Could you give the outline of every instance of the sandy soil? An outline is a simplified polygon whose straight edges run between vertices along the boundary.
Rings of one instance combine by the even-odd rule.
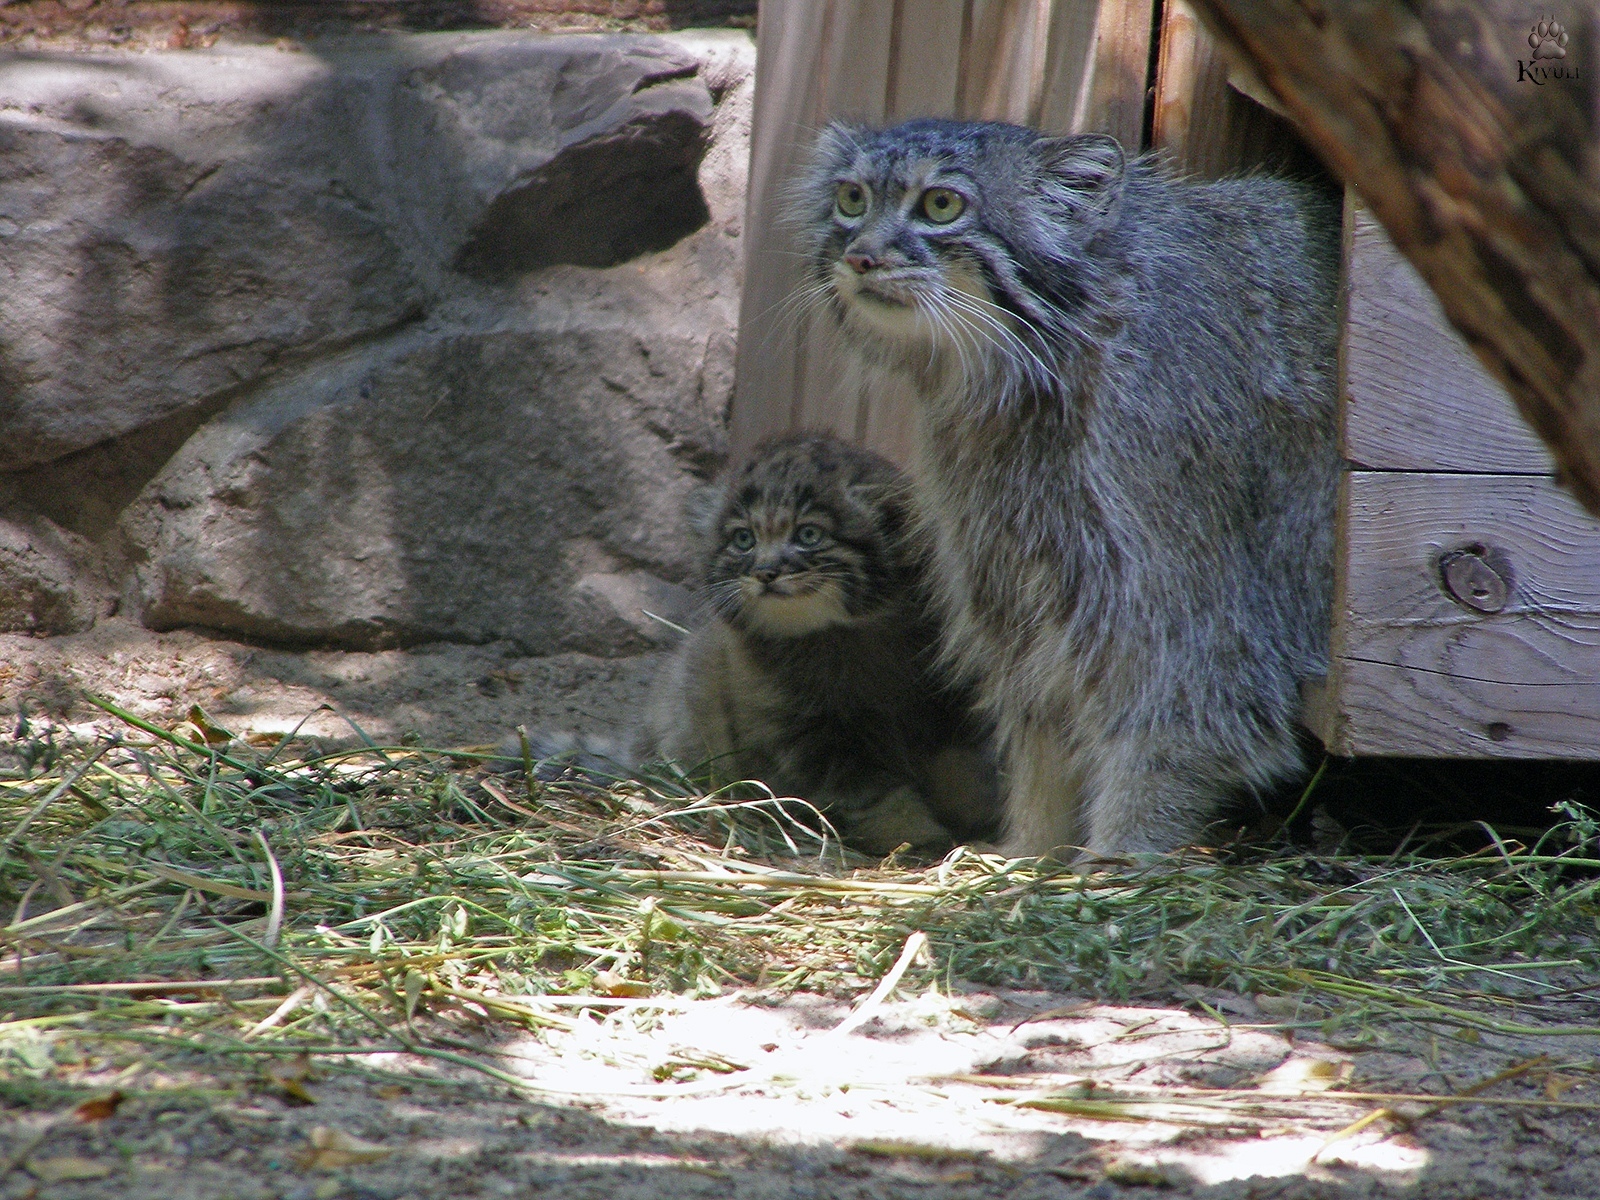
[[[890,1001],[857,1031],[838,1032],[847,1007],[815,997],[731,997],[658,1008],[564,1011],[572,1027],[500,1046],[503,1066],[541,1090],[523,1094],[456,1075],[429,1086],[288,1064],[278,1072],[219,1078],[204,1070],[146,1070],[132,1054],[98,1072],[102,1085],[142,1090],[108,1118],[85,1123],[64,1112],[16,1112],[0,1126],[0,1199],[240,1200],[532,1196],[633,1200],[704,1196],[775,1200],[1107,1199],[1142,1195],[1230,1200],[1412,1196],[1429,1200],[1594,1196],[1600,1120],[1584,1106],[1593,1076],[1568,1069],[1530,1070],[1483,1093],[1512,1104],[1433,1113],[1413,1103],[1336,1141],[1331,1137],[1378,1109],[1377,1102],[1318,1097],[1315,1090],[1460,1091],[1543,1049],[1592,1062],[1599,1041],[1506,1047],[1429,1044],[1417,1052],[1355,1051],[1284,1036],[1247,998],[1210,995],[1212,1004],[1236,1010],[1231,1027],[1186,1010],[1088,1005],[1045,993],[956,993]],[[1189,1089],[1129,1120],[1044,1111],[1012,1103],[1088,1077],[1125,1090]],[[1198,1107],[1193,1088],[1259,1088],[1256,1108]],[[1581,1107],[1544,1109],[1528,1105],[1554,1095]],[[411,1065],[390,1060],[368,1065],[392,1071]]]
[[[288,651],[246,645],[186,630],[157,634],[125,620],[110,617],[85,633],[45,638],[0,634],[0,714],[13,714],[23,707],[72,723],[110,727],[101,714],[78,698],[83,691],[95,693],[146,719],[176,721],[198,702],[214,720],[236,733],[288,731],[303,723],[302,733],[337,741],[358,741],[357,727],[378,742],[457,747],[496,743],[522,722],[530,727],[587,734],[612,734],[629,726],[644,697],[660,654],[613,659],[577,654],[529,658],[504,643],[475,646],[444,644],[384,652]]]

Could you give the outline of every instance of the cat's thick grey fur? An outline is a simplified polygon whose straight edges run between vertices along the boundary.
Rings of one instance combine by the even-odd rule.
[[[1271,788],[1304,769],[1297,734],[1300,682],[1326,672],[1336,474],[1334,380],[1338,215],[1333,199],[1315,187],[1262,176],[1198,184],[1173,179],[1152,159],[1127,160],[1116,141],[1102,136],[1051,138],[1010,125],[918,121],[884,131],[836,125],[825,130],[796,202],[812,268],[811,288],[868,370],[909,376],[919,396],[916,489],[934,548],[949,654],[996,723],[1007,780],[1005,849],[1017,855],[1167,850],[1194,838],[1230,796]]]

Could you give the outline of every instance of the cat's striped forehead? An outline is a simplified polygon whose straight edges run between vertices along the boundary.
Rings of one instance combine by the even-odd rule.
[[[884,129],[834,125],[825,132],[821,156],[837,174],[868,181],[898,184],[908,188],[919,186],[941,171],[956,171],[975,176],[982,162],[997,149],[1023,146],[1038,135],[1017,127],[993,123],[967,123],[930,120],[919,120]]]
[[[779,439],[762,446],[733,481],[728,500],[729,516],[739,512],[777,515],[780,510],[796,515],[821,508],[838,516],[860,504],[850,490],[858,485],[892,485],[898,477],[897,469],[879,457],[827,436],[803,435]]]
[[[965,179],[966,173],[946,156],[922,154],[891,157],[873,154],[867,150],[861,150],[838,171],[839,178],[866,184],[879,197],[896,197],[917,194],[936,182],[949,183],[953,175]]]

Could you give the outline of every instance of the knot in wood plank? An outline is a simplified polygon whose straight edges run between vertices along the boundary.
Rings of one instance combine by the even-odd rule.
[[[1460,604],[1477,612],[1489,614],[1501,612],[1509,601],[1514,581],[1514,577],[1508,558],[1501,552],[1476,546],[1445,553],[1439,563],[1442,582],[1447,593]]]

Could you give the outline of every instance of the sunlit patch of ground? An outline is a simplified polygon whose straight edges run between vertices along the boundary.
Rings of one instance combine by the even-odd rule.
[[[1372,1108],[1352,1100],[1327,1100],[1322,1093],[1349,1080],[1352,1057],[1318,1043],[1292,1043],[1279,1029],[1229,1025],[1179,1009],[1073,1004],[1045,992],[930,992],[882,1004],[859,1029],[842,1028],[850,1008],[814,997],[724,998],[677,1003],[625,1002],[589,1009],[570,1029],[519,1040],[504,1048],[513,1070],[544,1095],[576,1097],[610,1119],[680,1133],[711,1132],[798,1145],[844,1144],[884,1156],[944,1160],[982,1154],[1020,1166],[1043,1161],[1068,1174],[1168,1184],[1290,1175],[1342,1163],[1402,1180],[1427,1165],[1427,1150],[1395,1139],[1393,1129],[1365,1129],[1337,1138]],[[1196,1086],[1196,1080],[1226,1078],[1228,1088]]]

